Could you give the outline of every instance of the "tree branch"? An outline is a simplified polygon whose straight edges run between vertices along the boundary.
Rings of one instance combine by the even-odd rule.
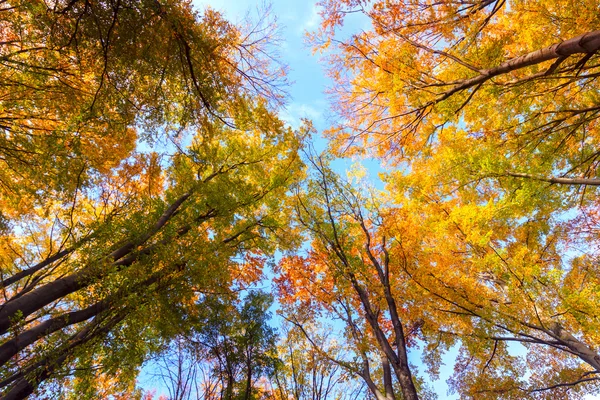
[[[579,185],[600,186],[600,179],[575,178],[553,177],[543,177],[524,173],[510,172],[505,172],[504,175],[520,178],[529,179],[546,182],[554,184]]]

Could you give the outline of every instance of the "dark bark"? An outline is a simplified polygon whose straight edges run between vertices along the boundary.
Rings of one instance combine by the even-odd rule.
[[[403,336],[400,342],[404,344],[404,349],[398,349],[398,354],[395,353],[379,324],[376,315],[371,306],[367,292],[360,285],[353,274],[349,274],[353,286],[359,296],[362,305],[365,312],[365,316],[369,324],[375,335],[376,340],[380,348],[390,361],[402,390],[403,395],[405,400],[418,400],[419,398],[412,379],[412,375],[408,363]]]
[[[61,368],[74,349],[86,343],[95,338],[106,334],[125,318],[128,310],[124,309],[110,319],[104,326],[100,326],[104,320],[98,318],[78,332],[63,349],[59,350],[56,354],[52,354],[46,357],[23,373],[19,373],[16,381],[9,390],[2,398],[2,400],[20,400],[25,398],[32,394],[41,383],[51,377],[57,369]]]
[[[371,252],[371,240],[369,232],[365,225],[360,209],[360,205],[355,204],[344,194],[340,195],[348,202],[348,206],[353,210],[355,220],[360,223],[366,237],[365,249],[370,260],[376,270],[384,288],[386,300],[394,328],[398,353],[394,351],[378,321],[378,313],[372,308],[368,292],[360,283],[354,273],[354,269],[347,256],[338,233],[337,222],[334,216],[334,207],[331,201],[332,191],[329,186],[336,183],[330,183],[321,159],[317,159],[312,163],[319,171],[321,175],[320,184],[325,202],[325,209],[328,221],[332,231],[331,235],[324,232],[318,227],[312,231],[324,240],[343,266],[342,273],[347,277],[359,298],[364,311],[365,317],[374,334],[375,338],[380,349],[389,360],[401,387],[404,400],[419,400],[408,363],[405,339],[401,322],[397,312],[397,307],[389,286],[389,273],[388,269],[389,257],[385,251],[386,272]],[[310,224],[300,220],[304,225],[310,228]],[[318,221],[318,217],[313,217],[314,221]],[[306,207],[305,211],[310,213]]]
[[[386,400],[395,400],[394,392],[393,387],[392,381],[391,370],[389,363],[389,361],[386,356],[382,356],[381,358],[383,373],[383,377],[385,394]]]
[[[252,366],[251,359],[252,358],[248,357],[246,366],[247,370],[246,389],[244,398],[245,400],[249,400],[251,398],[252,380]]]
[[[4,334],[15,321],[11,321],[18,316],[24,318],[36,311],[58,299],[76,291],[81,288],[89,285],[94,276],[90,276],[85,274],[89,270],[84,270],[79,272],[45,285],[5,304],[0,313],[0,334]]]
[[[560,42],[553,45],[512,59],[505,62],[494,68],[483,70],[475,77],[457,82],[451,89],[441,95],[435,102],[439,102],[448,98],[458,92],[478,86],[495,77],[520,69],[554,59],[563,60],[570,56],[577,54],[594,54],[600,50],[600,30],[586,33],[571,39]]]
[[[20,351],[41,338],[66,327],[89,319],[99,314],[114,305],[122,298],[128,294],[123,291],[119,292],[82,310],[69,312],[47,320],[31,328],[19,333],[16,337],[6,342],[0,346],[0,367]],[[138,288],[145,288],[150,285],[166,278],[169,272],[159,271],[135,286]],[[177,264],[176,269],[182,267]]]
[[[46,284],[20,297],[6,303],[0,311],[0,334],[4,334],[11,326],[15,317],[24,318],[53,302],[89,285],[99,278],[106,275],[109,268],[105,269],[94,266],[89,266],[81,270],[65,277]],[[135,241],[129,242],[113,252],[108,256],[114,261],[113,265],[121,268],[130,266],[149,250],[155,249],[150,245],[145,251],[135,252],[136,247],[142,244],[159,231],[173,216],[181,205],[191,195],[187,193],[178,199],[164,212],[151,229]],[[191,228],[180,230],[179,235],[185,234]],[[128,254],[131,254],[122,261],[121,259]]]
[[[381,284],[384,290],[385,298],[395,335],[395,342],[397,350],[395,357],[390,357],[391,349],[389,346],[384,346],[384,351],[392,363],[397,377],[401,385],[402,391],[405,399],[418,399],[417,392],[412,379],[412,375],[408,364],[408,360],[406,344],[402,322],[398,314],[396,301],[392,295],[389,278],[389,255],[386,248],[385,237],[382,244],[384,256],[383,266],[375,256],[371,249],[371,235],[365,224],[362,216],[359,212],[359,221],[366,238],[365,250],[371,262],[376,270]]]
[[[24,332],[19,334],[14,338],[0,346],[0,367],[9,360],[21,350],[38,340],[40,338],[48,335],[67,326],[88,320],[99,313],[106,308],[107,303],[102,301],[82,310],[67,313],[45,321],[38,325]]]
[[[234,380],[233,373],[231,372],[229,366],[227,369],[227,386],[225,392],[225,399],[228,400],[232,400],[233,398],[233,390]]]
[[[67,249],[66,249],[59,252],[41,262],[6,279],[2,281],[1,286],[6,287],[17,282],[22,279],[27,277],[44,268],[58,260],[73,252],[76,248],[72,247]]]
[[[122,246],[108,256],[115,261],[116,261],[128,254],[138,246],[143,244],[160,230],[175,214],[181,205],[191,196],[190,191],[180,197],[167,208],[152,227],[140,237]]]

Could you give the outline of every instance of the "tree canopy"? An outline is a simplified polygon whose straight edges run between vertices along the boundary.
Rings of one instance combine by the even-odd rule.
[[[347,203],[340,211],[332,211],[327,224],[341,232],[364,219],[362,253],[354,269],[374,268],[399,263],[392,289],[397,289],[403,323],[418,323],[424,359],[431,373],[439,370],[442,351],[457,343],[461,348],[451,388],[465,398],[576,397],[597,388],[598,339],[595,326],[597,241],[597,116],[599,39],[597,3],[525,2],[511,1],[453,2],[358,1],[322,1],[323,23],[311,39],[327,53],[335,86],[331,92],[341,123],[328,130],[337,154],[363,154],[380,157],[390,170],[383,177],[387,187],[374,203],[349,194],[322,195],[321,210],[338,210],[337,202]],[[346,17],[359,12],[370,20],[372,28],[343,38],[338,32]],[[371,283],[389,280],[385,272],[365,279]],[[387,356],[390,363],[405,350],[397,345],[396,354]],[[312,235],[321,242],[321,223]],[[370,339],[385,344],[374,330]],[[388,326],[387,340],[398,335]],[[378,318],[394,318],[391,311]],[[517,351],[507,343],[521,343]],[[376,288],[362,291],[376,294]],[[376,299],[386,299],[384,291]]]
[[[0,0],[0,353],[0,394],[7,399],[49,395],[59,398],[142,397],[135,385],[139,369],[150,356],[162,356],[172,398],[241,399],[373,398],[379,400],[436,398],[432,387],[450,349],[459,349],[449,389],[464,399],[580,398],[599,391],[600,370],[598,305],[600,301],[598,189],[600,4],[596,1],[321,0],[321,25],[308,39],[323,56],[331,78],[332,125],[325,132],[331,146],[323,155],[311,150],[312,123],[293,130],[279,117],[286,100],[286,66],[275,58],[276,29],[267,16],[245,26],[230,23],[210,7],[200,12],[184,0]],[[357,170],[344,177],[331,166],[337,157],[376,157],[384,167],[380,186],[368,183]],[[272,297],[255,290],[265,275],[273,286],[281,333],[268,323]],[[349,34],[341,26],[357,13],[369,26]]]
[[[280,67],[261,57],[262,48],[268,45],[270,31],[260,28],[245,33],[209,9],[198,15],[187,2],[117,1],[2,2],[1,112],[2,128],[1,242],[2,280],[0,385],[5,398],[21,398],[33,392],[44,380],[76,374],[74,392],[79,392],[78,380],[89,386],[86,392],[95,397],[89,371],[118,375],[122,383],[131,385],[144,358],[160,341],[179,333],[194,312],[201,293],[229,289],[233,284],[242,287],[258,279],[266,256],[294,242],[293,236],[280,234],[285,222],[285,192],[302,168],[297,152],[301,135],[284,126],[274,112],[282,98],[279,91]]]

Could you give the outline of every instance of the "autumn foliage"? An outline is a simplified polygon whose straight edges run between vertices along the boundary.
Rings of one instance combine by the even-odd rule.
[[[0,376],[0,394],[7,399],[52,395],[62,398],[153,398],[135,386],[139,370],[151,356],[163,355],[162,377],[169,377],[174,398],[279,399],[371,398],[381,400],[435,398],[433,387],[442,368],[453,368],[449,390],[463,399],[579,398],[598,391],[600,278],[597,251],[600,247],[599,149],[600,4],[593,0],[484,1],[321,0],[321,26],[308,38],[327,66],[332,82],[330,92],[335,119],[325,132],[331,147],[322,155],[310,150],[310,123],[294,131],[277,116],[285,102],[286,68],[269,54],[278,39],[268,17],[240,27],[212,9],[195,10],[190,2],[175,0],[0,0]],[[357,169],[343,176],[332,167],[336,157],[376,157],[384,167],[377,183],[368,182]],[[268,323],[269,296],[247,291],[260,283],[267,265],[279,313],[280,338]],[[357,15],[364,30],[349,33],[342,26]],[[443,365],[457,351],[454,366]]]
[[[326,163],[314,162],[318,176],[300,192],[299,223],[306,225],[313,244],[306,257],[297,260],[295,269],[284,266],[289,283],[281,286],[284,293],[292,282],[302,283],[293,302],[318,301],[323,312],[345,322],[347,338],[357,354],[372,363],[383,353],[391,365],[402,366],[403,343],[397,343],[392,354],[387,344],[398,340],[399,326],[416,334],[417,344],[404,332],[405,346],[418,345],[431,377],[438,373],[445,351],[456,345],[460,348],[450,389],[464,398],[575,398],[595,389],[600,358],[596,330],[590,327],[597,301],[594,267],[597,247],[597,130],[598,54],[600,39],[597,2],[580,3],[499,1],[459,2],[349,1],[321,1],[323,23],[310,39],[326,56],[334,83],[331,92],[340,123],[328,131],[336,155],[363,154],[380,158],[389,169],[381,177],[385,184],[384,192],[338,184]],[[397,376],[398,389],[387,390],[385,367],[372,393],[376,398],[407,396],[412,389]],[[371,28],[345,37],[340,26],[355,13],[370,21]],[[335,278],[319,286],[319,265],[325,265]],[[367,336],[369,345],[356,343],[356,330]],[[388,301],[386,291],[391,291],[395,306]],[[336,298],[330,293],[350,291]],[[354,364],[357,374],[367,371]]]
[[[23,398],[57,377],[75,375],[73,380],[63,381],[65,394],[94,398],[105,395],[106,386],[113,386],[116,392],[133,387],[142,361],[171,337],[186,331],[204,291],[225,291],[258,279],[264,259],[280,244],[285,247],[293,243],[293,234],[284,241],[278,232],[285,224],[283,198],[288,186],[300,172],[301,164],[297,155],[299,134],[284,126],[275,113],[282,97],[278,89],[281,67],[257,55],[269,42],[269,29],[243,32],[209,9],[199,15],[187,2],[131,1],[57,1],[13,1],[1,3],[2,54],[0,61],[0,118],[2,122],[0,196],[2,281],[0,382],[5,398]]]

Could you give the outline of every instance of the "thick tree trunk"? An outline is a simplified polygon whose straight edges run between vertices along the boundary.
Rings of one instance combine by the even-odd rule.
[[[600,355],[584,343],[579,340],[567,331],[558,323],[552,323],[550,326],[550,333],[553,337],[561,342],[575,354],[590,365],[598,372],[600,372]]]
[[[93,317],[105,309],[106,302],[99,302],[82,310],[68,313],[62,315],[45,321],[38,325],[24,332],[19,334],[14,338],[0,346],[0,366],[3,365],[21,350],[33,343],[42,337],[50,334],[67,326],[81,322]]]
[[[503,63],[496,67],[480,71],[480,74],[472,78],[457,82],[454,87],[441,95],[436,101],[437,102],[444,100],[456,93],[482,84],[490,79],[516,70],[547,61],[555,59],[564,59],[572,55],[579,54],[592,54],[600,51],[600,30],[596,30],[576,37],[530,53],[514,58]]]
[[[68,345],[57,354],[51,354],[36,364],[34,368],[22,374],[17,378],[15,383],[2,398],[2,400],[19,400],[24,399],[33,393],[40,383],[52,376],[54,372],[62,366],[72,352],[73,349],[97,337],[107,333],[125,318],[127,314],[126,310],[123,310],[108,321],[104,326],[97,328],[102,322],[95,320],[77,333]],[[37,374],[35,369],[42,369]]]
[[[0,310],[0,334],[4,334],[14,322],[15,317],[24,318],[53,302],[89,285],[97,279],[105,275],[109,269],[99,268],[95,266],[89,266],[68,276],[46,284],[20,297],[7,302]],[[114,260],[113,264],[119,268],[127,267],[133,264],[141,255],[151,252],[156,248],[152,245],[141,251],[133,253],[137,246],[141,245],[160,230],[170,219],[181,205],[191,195],[187,193],[175,201],[161,216],[150,230],[144,234],[137,240],[127,243],[109,255],[110,260]],[[184,234],[190,229],[188,225],[178,232],[179,237]],[[207,216],[211,216],[210,211]]]
[[[31,328],[19,333],[16,337],[6,342],[0,346],[0,367],[21,350],[40,339],[67,326],[82,322],[95,316],[112,306],[128,293],[120,291],[115,294],[84,309],[63,314],[47,320]],[[143,288],[166,278],[169,272],[163,270],[153,275],[136,285],[137,288]]]
[[[24,318],[30,315],[34,312],[55,301],[86,286],[90,283],[93,276],[86,276],[85,270],[79,272],[45,285],[22,296],[14,300],[7,303],[0,311],[0,334],[4,334],[15,321],[12,321],[15,317]]]
[[[228,400],[233,400],[233,390],[234,380],[233,376],[231,372],[228,372],[227,377],[227,386],[225,392],[225,399]]]

